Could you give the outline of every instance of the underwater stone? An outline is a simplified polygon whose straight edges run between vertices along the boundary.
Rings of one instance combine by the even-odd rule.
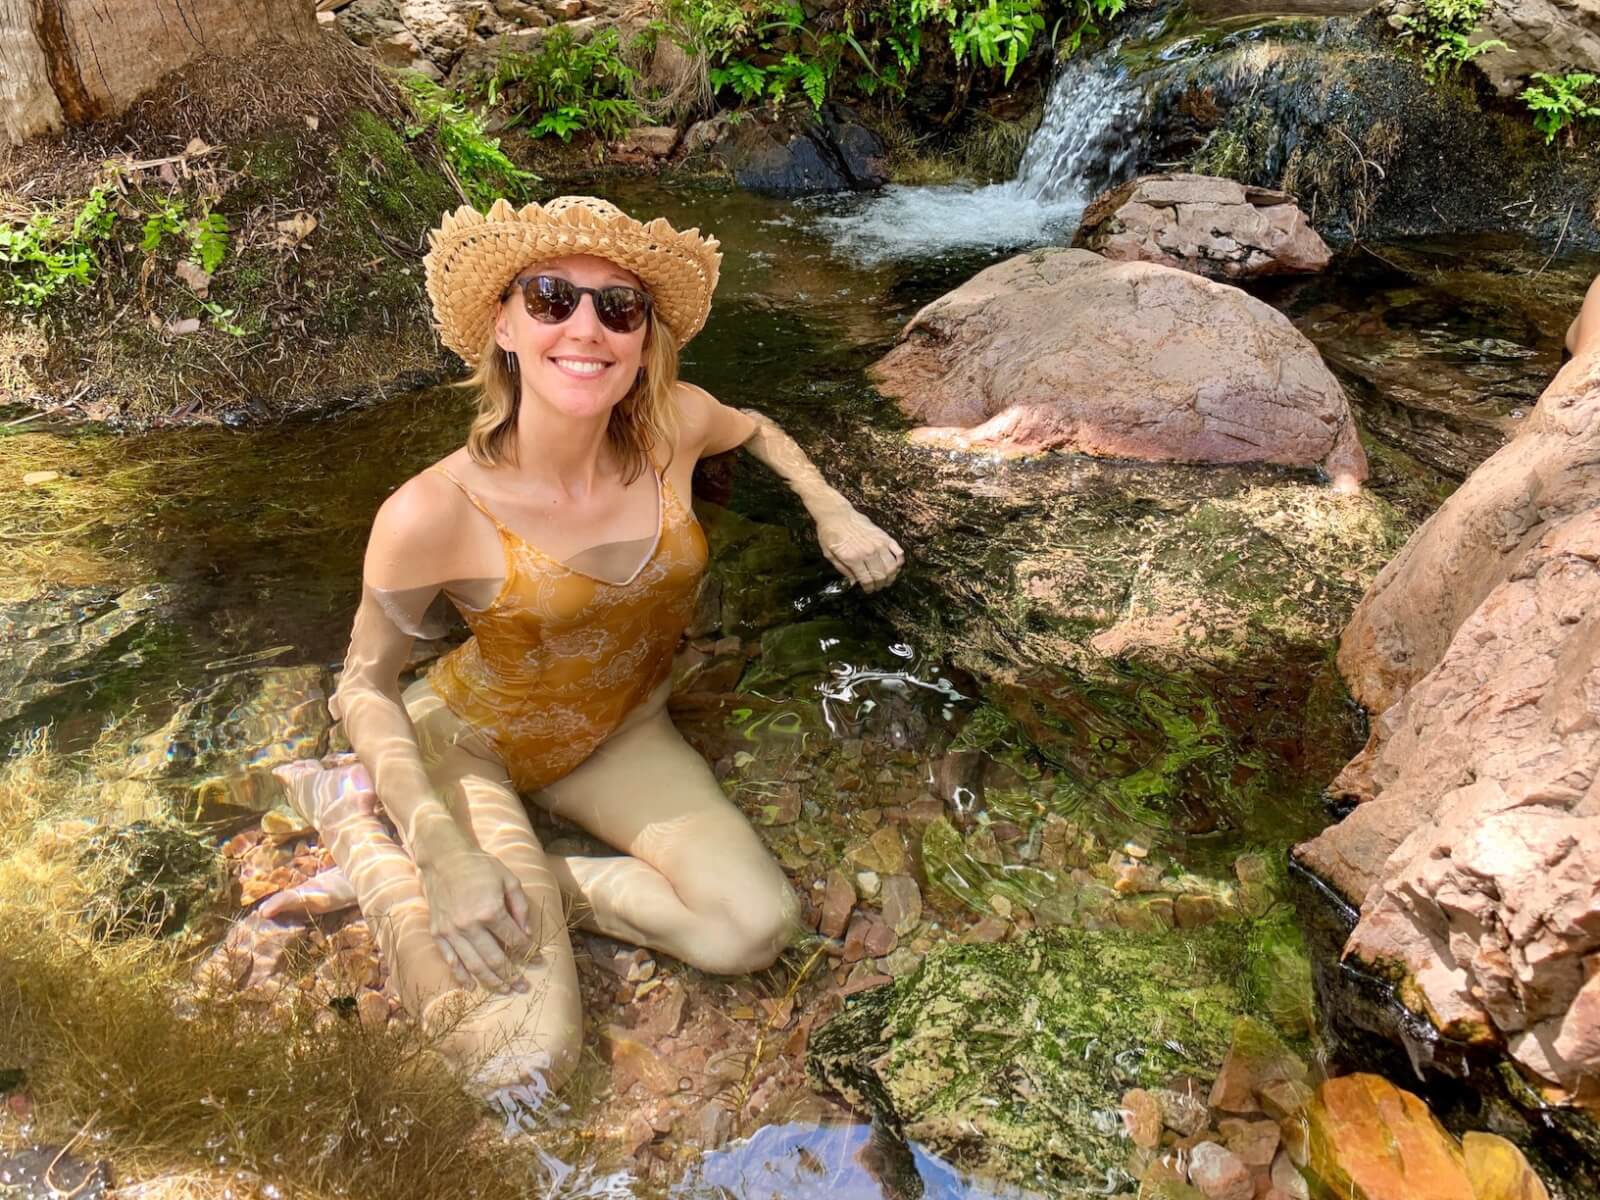
[[[1255,1190],[1253,1181],[1247,1166],[1237,1155],[1215,1142],[1203,1141],[1190,1150],[1190,1180],[1208,1200],[1252,1200]]]
[[[1105,1187],[1108,1177],[1125,1179],[1128,1144],[1118,1114],[1124,1094],[1134,1087],[1152,1090],[1179,1073],[1210,1073],[1221,1060],[1238,997],[1202,935],[1142,936],[1035,930],[1010,943],[936,947],[916,973],[852,999],[842,1014],[812,1033],[807,1050],[807,1073],[858,1109],[938,1152],[950,1152],[1028,1186],[1038,1187],[1037,1171],[1066,1188]],[[1206,1128],[1205,1105],[1191,1098],[1198,1110],[1199,1130]]]
[[[1474,1195],[1461,1150],[1419,1098],[1370,1073],[1328,1079],[1319,1088],[1309,1112],[1307,1176],[1331,1194],[1370,1200],[1458,1200]]]
[[[198,910],[221,897],[222,874],[219,856],[208,844],[180,826],[139,822],[91,833],[83,842],[77,859],[95,889],[83,913],[91,928],[99,936],[118,939],[139,935],[166,936],[179,931]]]

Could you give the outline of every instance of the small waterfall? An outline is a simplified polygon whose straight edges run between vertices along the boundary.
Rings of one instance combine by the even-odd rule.
[[[1048,203],[1072,198],[1084,202],[1131,173],[1139,127],[1144,114],[1145,92],[1128,78],[1128,72],[1108,54],[1106,62],[1073,59],[1062,68],[1050,90],[1041,124],[1028,143],[1015,183],[1022,193]]]
[[[1074,59],[1061,68],[1050,90],[1042,123],[1029,140],[1017,177],[1002,184],[917,187],[892,186],[868,198],[831,199],[822,203],[831,210],[815,222],[848,256],[869,264],[905,258],[938,256],[951,251],[1019,248],[1068,240],[1086,203],[1105,187],[1131,173],[1146,99],[1143,89],[1116,60],[1114,46],[1093,58]]]

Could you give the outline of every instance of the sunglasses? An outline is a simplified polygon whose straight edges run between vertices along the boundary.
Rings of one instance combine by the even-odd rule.
[[[613,285],[600,288],[581,287],[559,276],[538,274],[514,280],[502,299],[520,287],[527,312],[534,320],[547,324],[559,324],[569,319],[576,311],[584,294],[592,297],[596,314],[602,325],[616,333],[633,333],[643,325],[651,308],[651,297],[643,291],[625,285]]]

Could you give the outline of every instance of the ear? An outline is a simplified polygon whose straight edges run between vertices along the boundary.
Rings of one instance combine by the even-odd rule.
[[[503,350],[510,352],[514,350],[510,326],[510,314],[508,306],[504,301],[500,301],[497,305],[494,327],[495,339],[498,346]]]

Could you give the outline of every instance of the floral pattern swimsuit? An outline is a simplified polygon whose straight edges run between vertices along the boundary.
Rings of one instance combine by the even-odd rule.
[[[626,716],[669,676],[677,646],[693,614],[709,551],[701,527],[658,470],[658,526],[654,549],[630,578],[620,584],[598,579],[555,560],[502,524],[477,496],[445,468],[436,466],[496,528],[505,554],[507,578],[487,608],[475,609],[456,602],[473,636],[436,663],[428,681],[449,709],[490,742],[520,793],[532,793],[565,776],[587,758],[616,730]]]

